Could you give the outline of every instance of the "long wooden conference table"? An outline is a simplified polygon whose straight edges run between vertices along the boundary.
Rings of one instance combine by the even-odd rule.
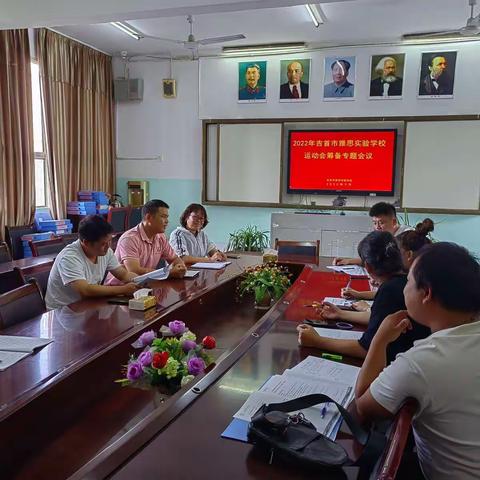
[[[325,270],[331,259],[288,258],[283,260],[294,274],[294,283],[281,300],[266,313],[254,308],[252,299],[236,300],[235,291],[239,277],[246,267],[261,262],[261,256],[243,255],[221,271],[202,270],[196,278],[187,280],[174,279],[152,284],[157,300],[157,309],[152,313],[134,312],[123,306],[110,304],[105,300],[83,301],[45,314],[0,332],[6,334],[54,338],[54,342],[0,373],[0,478],[5,479],[138,479],[170,478],[177,479],[312,478],[312,474],[299,469],[267,462],[253,453],[251,445],[221,438],[221,434],[245,399],[270,376],[293,366],[306,356],[320,352],[297,347],[296,325],[313,312],[307,305],[326,296],[338,296],[340,290],[347,282],[347,276]],[[210,334],[217,338],[214,367],[169,398],[156,391],[121,387],[116,383],[132,349],[131,344],[143,331],[156,330],[173,319],[183,320],[200,338]],[[357,478],[358,469],[351,467],[322,478]],[[344,444],[351,453],[357,448],[351,440],[345,438]],[[355,280],[352,287],[366,289],[366,280]]]

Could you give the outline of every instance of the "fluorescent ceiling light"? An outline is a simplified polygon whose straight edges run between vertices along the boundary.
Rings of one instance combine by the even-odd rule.
[[[141,34],[141,33],[135,30],[135,29],[125,22],[110,22],[110,24],[118,29],[124,33],[137,40],[139,40],[145,36]]]
[[[433,44],[450,43],[465,42],[480,41],[480,35],[469,36],[459,35],[458,37],[454,36],[441,38],[442,37],[430,38],[414,38],[402,39],[402,44]]]
[[[306,49],[306,42],[293,42],[291,43],[265,44],[238,46],[226,46],[222,48],[222,54],[227,55],[234,55],[245,54],[256,55],[278,53],[288,53],[301,51]]]
[[[315,26],[315,27],[319,27],[319,25],[324,23],[324,16],[320,6],[316,4],[305,4],[305,7],[309,14]]]

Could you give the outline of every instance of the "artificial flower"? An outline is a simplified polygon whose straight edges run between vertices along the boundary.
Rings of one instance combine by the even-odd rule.
[[[205,370],[205,363],[203,359],[196,357],[194,357],[189,360],[188,360],[187,364],[188,372],[192,375],[196,376],[201,373]]]
[[[165,351],[161,352],[158,352],[153,355],[152,365],[154,368],[161,369],[167,364],[169,357],[169,353]]]
[[[127,376],[128,380],[133,381],[134,381],[141,377],[143,373],[143,368],[141,364],[137,361],[130,362],[127,368]]]
[[[188,352],[193,349],[196,348],[196,344],[194,341],[190,340],[184,340],[182,343],[182,347],[184,351],[184,352]]]
[[[181,381],[181,387],[185,386],[187,384],[194,379],[194,376],[192,375],[187,375],[183,377]]]
[[[148,350],[143,352],[138,356],[138,361],[143,367],[150,366],[152,362],[153,358],[153,357],[152,353]]]
[[[153,330],[152,330],[145,332],[139,337],[138,342],[140,343],[142,347],[144,347],[151,344],[152,342],[156,337],[156,336]]]
[[[171,357],[169,357],[167,361],[165,366],[163,368],[161,372],[165,374],[167,379],[171,379],[176,377],[178,374],[178,369],[180,365],[178,361]]]
[[[185,331],[180,338],[180,342],[181,341],[187,340],[196,341],[196,336],[193,332],[189,331]]]
[[[184,322],[178,320],[174,320],[174,321],[169,322],[168,326],[171,331],[173,335],[179,335],[184,333],[186,329],[185,324]]]
[[[216,341],[214,337],[212,336],[207,336],[203,338],[202,342],[203,346],[207,349],[211,349],[215,348],[216,344]]]

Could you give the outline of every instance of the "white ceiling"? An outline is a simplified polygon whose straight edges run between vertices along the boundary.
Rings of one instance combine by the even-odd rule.
[[[178,56],[187,53],[184,49],[171,43],[151,39],[133,40],[107,23],[97,23],[114,20],[128,20],[130,24],[146,34],[183,40],[188,34],[187,14],[194,14],[194,33],[197,39],[241,33],[246,35],[247,39],[229,43],[231,45],[302,41],[314,46],[348,44],[398,42],[402,34],[421,31],[434,31],[458,28],[464,25],[469,14],[467,0],[329,0],[321,3],[327,21],[316,29],[301,2],[292,0],[251,0],[247,1],[225,0],[135,0],[133,12],[131,0],[43,0],[27,8],[27,0],[17,0],[13,6],[11,0],[0,0],[0,8],[3,16],[0,22],[0,28],[27,26],[48,26],[108,53],[116,54],[125,49],[129,55],[152,53]],[[212,54],[220,52],[221,45],[200,48],[200,54]],[[9,3],[8,7],[2,8],[2,3]]]

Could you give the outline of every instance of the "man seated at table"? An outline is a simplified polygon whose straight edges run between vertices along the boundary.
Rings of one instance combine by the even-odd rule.
[[[371,207],[369,211],[369,215],[372,219],[374,230],[379,231],[385,231],[390,233],[396,237],[406,231],[413,229],[407,225],[400,225],[398,221],[395,208],[392,204],[385,202],[379,202]],[[334,259],[334,265],[349,265],[351,264],[362,265],[361,258],[344,258],[338,257]]]
[[[139,287],[131,281],[138,275],[127,271],[119,263],[110,247],[113,228],[101,215],[92,215],[84,218],[79,225],[79,239],[64,248],[57,256],[49,276],[45,301],[48,309],[55,309],[75,302],[84,298],[120,295],[132,295]],[[107,272],[111,272],[119,281],[120,286],[107,286],[101,284]]]
[[[400,311],[385,318],[374,337],[358,377],[355,391],[356,407],[362,420],[372,420],[394,416],[408,397],[414,399],[419,403],[412,424],[419,462],[425,478],[431,480],[473,480],[479,478],[480,468],[480,384],[478,347],[480,339],[480,264],[466,249],[452,243],[440,242],[425,247],[413,263],[404,292],[407,311]],[[431,328],[432,334],[427,338],[417,341],[411,349],[398,355],[393,363],[386,367],[386,352],[389,346],[411,328],[411,316],[424,326]]]
[[[169,276],[175,278],[181,278],[185,275],[186,269],[184,262],[179,258],[170,245],[164,233],[168,224],[169,212],[169,206],[161,200],[155,199],[147,202],[142,209],[142,221],[135,227],[123,233],[118,242],[115,252],[116,259],[130,272],[140,275],[151,272],[157,269],[160,261],[165,260],[171,266]],[[106,284],[111,285],[118,285],[118,280],[112,275],[108,275]]]

